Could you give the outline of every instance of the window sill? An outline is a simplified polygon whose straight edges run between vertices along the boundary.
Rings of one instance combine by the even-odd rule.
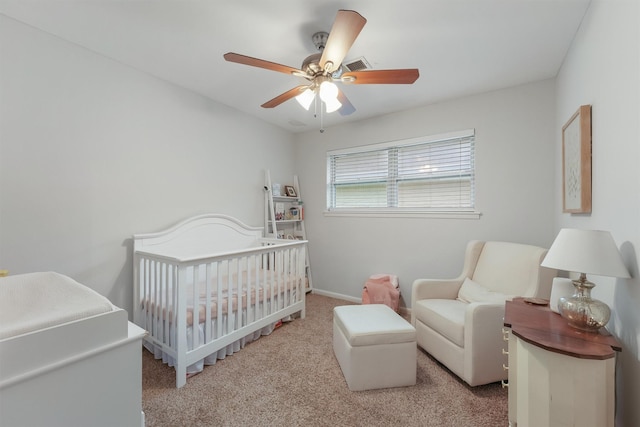
[[[372,217],[379,218],[383,217],[390,218],[422,218],[445,219],[463,219],[467,220],[480,219],[482,212],[470,211],[467,212],[463,211],[458,212],[452,211],[421,211],[399,210],[377,210],[373,209],[361,210],[357,210],[339,209],[341,210],[323,211],[325,217]]]

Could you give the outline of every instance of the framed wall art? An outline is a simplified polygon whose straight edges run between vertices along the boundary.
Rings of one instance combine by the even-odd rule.
[[[582,105],[562,128],[563,196],[563,213],[590,213],[592,208],[591,175],[591,105]]]

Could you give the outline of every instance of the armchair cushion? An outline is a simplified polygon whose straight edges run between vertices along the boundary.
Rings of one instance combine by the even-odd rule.
[[[490,241],[485,243],[471,276],[474,281],[496,292],[520,296],[548,298],[550,293],[552,277],[547,273],[552,270],[541,268],[540,264],[546,255],[547,249],[528,245],[505,242]]]
[[[466,278],[459,290],[458,295],[458,300],[466,303],[479,302],[498,303],[502,303],[513,298],[513,295],[507,295],[500,292],[496,292],[489,289],[468,278]]]
[[[465,313],[468,304],[454,299],[449,300],[443,299],[427,299],[418,301],[413,309],[416,310],[416,317],[426,324],[428,324],[432,329],[460,347],[464,347],[464,335]]]

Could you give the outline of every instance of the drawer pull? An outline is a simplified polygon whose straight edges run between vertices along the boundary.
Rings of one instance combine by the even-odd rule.
[[[502,350],[502,354],[504,355],[508,355],[510,353],[503,348]]]
[[[508,388],[509,386],[508,380],[506,383],[505,380],[502,380],[501,382],[502,388]]]
[[[509,341],[509,331],[503,328],[502,331],[503,337],[503,341]]]
[[[503,370],[508,371],[509,369],[509,367],[504,364],[501,366],[503,366]]]

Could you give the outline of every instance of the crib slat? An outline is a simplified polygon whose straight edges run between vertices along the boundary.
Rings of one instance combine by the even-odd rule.
[[[175,346],[176,352],[176,380],[179,388],[186,383],[186,375],[187,361],[186,355],[188,350],[187,341],[187,325],[186,321],[187,305],[186,298],[187,290],[185,285],[188,283],[187,272],[187,266],[179,267],[178,278],[176,285],[177,291],[177,299],[173,306],[175,307],[174,315],[176,327],[176,332],[177,338]]]
[[[200,344],[199,321],[199,294],[200,274],[200,270],[199,266],[192,266],[191,268],[192,274],[189,282],[191,291],[192,310],[192,327],[191,325],[192,332],[191,336],[192,340],[192,347],[197,348]],[[188,303],[187,305],[187,311],[188,309]]]
[[[275,304],[275,298],[276,276],[275,272],[277,271],[277,261],[276,252],[272,251],[270,254],[271,261],[270,276],[270,305],[269,314],[273,313],[276,307]]]
[[[249,295],[247,303],[247,322],[250,323],[257,319],[257,309],[259,304],[258,283],[258,258],[256,254],[251,257],[251,262],[248,267],[249,275],[251,279],[248,286],[249,290]]]
[[[147,278],[147,289],[148,303],[145,314],[147,330],[152,334],[153,332],[152,318],[153,314],[153,282],[152,284],[153,276],[153,260],[146,260]]]
[[[283,277],[283,308],[289,306],[290,300],[289,301],[290,296],[289,292],[291,276],[290,263],[291,249],[286,249],[283,255],[285,266],[284,264]]]
[[[234,315],[236,321],[234,327],[234,331],[242,327],[242,293],[243,287],[242,285],[244,280],[242,272],[242,265],[245,258],[241,258],[237,260],[236,271],[236,286],[237,298],[236,309]]]
[[[282,252],[274,252],[277,260],[275,273],[275,292],[274,297],[275,307],[274,311],[279,311],[282,307],[282,297],[281,293],[283,289],[283,265],[284,267]]]
[[[169,289],[171,285],[171,268],[170,264],[166,262],[162,262],[163,267],[162,276],[162,282],[160,292],[160,299],[158,302],[160,306],[158,322],[159,328],[158,338],[161,342],[165,341],[168,335],[169,323],[166,318],[168,314],[163,310],[168,304]]]
[[[167,280],[167,262],[160,262],[159,264],[160,276],[158,281],[159,283],[157,307],[157,317],[155,318],[156,326],[156,334],[161,340],[164,335],[164,314],[162,309],[165,305],[166,288],[168,287]]]
[[[223,285],[223,277],[224,271],[223,266],[223,262],[217,262],[217,268],[218,272],[217,279],[217,288],[216,292],[217,298],[217,314],[216,337],[220,337],[223,335],[222,322],[222,317]]]
[[[153,300],[154,302],[152,316],[152,326],[153,328],[152,335],[157,336],[158,334],[158,322],[160,317],[160,313],[161,309],[160,302],[161,289],[160,284],[160,275],[159,271],[161,262],[157,261],[153,261],[153,270],[152,281],[153,287]]]
[[[212,263],[206,263],[205,290],[205,318],[204,327],[205,337],[204,339],[206,344],[212,340],[211,320],[212,300],[211,296],[212,294],[212,288],[211,284],[212,272]]]
[[[247,256],[246,259],[246,278],[245,287],[246,293],[244,299],[246,306],[243,306],[245,324],[249,325],[253,320],[253,316],[252,307],[253,299],[252,295],[253,289],[252,263],[253,265],[254,256]]]
[[[139,315],[139,320],[135,323],[147,330],[146,323],[146,311],[148,308],[148,301],[147,297],[148,293],[148,274],[147,261],[144,257],[140,257],[140,276],[138,286],[142,293],[140,297],[141,299],[141,303],[138,308],[140,310]]]
[[[260,317],[263,318],[267,316],[268,292],[268,281],[267,277],[268,271],[268,254],[261,254],[261,277],[262,301],[260,313]]]

